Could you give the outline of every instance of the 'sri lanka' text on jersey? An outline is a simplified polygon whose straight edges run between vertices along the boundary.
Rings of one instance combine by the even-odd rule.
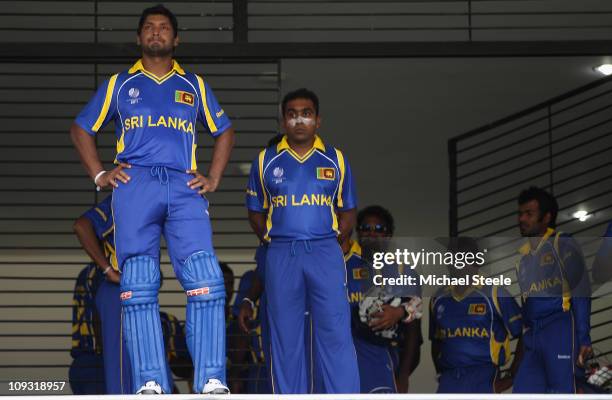
[[[313,147],[302,157],[290,148],[286,135],[278,145],[263,150],[253,162],[246,197],[247,209],[257,212],[267,213],[266,240],[300,240],[321,239],[335,237],[338,233],[338,221],[336,212],[356,208],[356,196],[350,166],[340,151],[330,146],[326,146],[317,135]]]
[[[174,60],[172,70],[162,77],[158,77],[147,71],[140,60],[128,70],[115,75],[102,84],[95,95],[77,117],[75,122],[90,135],[94,135],[111,120],[115,122],[117,161],[144,166],[163,166],[182,171],[189,169],[197,169],[196,156],[197,138],[196,121],[202,122],[208,132],[215,138],[231,126],[231,122],[219,104],[208,84],[199,76],[185,71]]]

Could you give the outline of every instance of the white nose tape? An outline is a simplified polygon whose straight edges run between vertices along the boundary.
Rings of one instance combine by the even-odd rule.
[[[292,127],[294,127],[299,123],[301,123],[307,126],[313,125],[314,123],[314,119],[312,118],[305,118],[301,116],[296,117],[298,118],[293,118],[288,120],[288,124]]]

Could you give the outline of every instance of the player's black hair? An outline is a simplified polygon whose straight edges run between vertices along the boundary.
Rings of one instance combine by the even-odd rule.
[[[148,8],[144,9],[141,15],[138,26],[137,32],[139,36],[141,32],[146,19],[150,15],[162,15],[166,16],[169,20],[173,28],[174,36],[175,38],[178,33],[178,22],[176,16],[167,8],[161,4]]]
[[[285,115],[287,103],[290,101],[297,99],[306,99],[312,101],[315,108],[315,113],[319,116],[319,101],[318,97],[314,92],[309,90],[305,88],[301,88],[294,91],[287,93],[284,97],[282,101],[282,106],[281,108],[283,116]]]
[[[267,147],[269,147],[276,146],[282,139],[284,135],[282,134],[278,134],[271,138],[270,138],[268,142],[267,143]]]
[[[539,218],[540,222],[548,212],[552,216],[548,227],[555,228],[556,226],[556,220],[559,208],[557,201],[553,195],[541,188],[535,186],[531,186],[520,193],[518,197],[518,204],[521,205],[533,200],[537,200],[540,214]]]
[[[390,211],[383,207],[379,205],[371,205],[359,211],[357,218],[357,226],[359,227],[363,222],[366,216],[372,215],[377,217],[384,221],[385,225],[387,226],[388,232],[391,236],[394,232],[395,228],[394,219]]]

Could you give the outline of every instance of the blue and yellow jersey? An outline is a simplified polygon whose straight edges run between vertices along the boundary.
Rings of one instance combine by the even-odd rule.
[[[202,122],[208,132],[215,138],[231,126],[230,120],[218,103],[209,85],[200,76],[184,71],[175,60],[172,70],[160,78],[147,71],[140,60],[128,70],[114,75],[102,85],[94,96],[77,117],[75,122],[89,134],[94,135],[111,120],[115,123],[117,161],[143,166],[163,166],[182,171],[197,168],[195,155],[197,146],[196,121]]]
[[[519,250],[521,257],[517,264],[517,273],[523,304],[523,315],[525,323],[529,326],[533,321],[545,319],[557,313],[573,311],[575,319],[575,325],[579,343],[585,345],[590,343],[590,284],[586,270],[583,256],[579,244],[570,236],[549,228],[540,241],[536,248],[532,249],[530,242],[526,242]]]
[[[344,256],[347,273],[347,286],[349,301],[352,311],[359,308],[359,304],[364,295],[371,285],[371,276],[370,269],[363,259],[362,256],[362,250],[358,242],[351,241],[351,246],[349,252]]]
[[[72,311],[72,338],[71,355],[73,358],[82,353],[96,353],[101,354],[101,343],[96,339],[95,332],[94,316],[96,311],[95,300],[95,295],[98,287],[104,279],[104,276],[95,264],[91,263],[84,268],[78,275],[74,289]]]
[[[114,224],[112,214],[112,195],[109,195],[102,201],[84,213],[82,216],[90,220],[91,223],[98,239],[102,243],[106,257],[109,259],[112,266],[115,270],[118,270],[118,264],[115,251],[114,238]]]
[[[356,207],[356,196],[351,170],[341,151],[327,145],[317,136],[313,148],[302,157],[292,150],[285,135],[278,145],[264,149],[253,162],[247,190],[246,203],[249,210],[267,214],[266,240],[278,240],[283,241],[320,239],[336,237],[338,233],[338,221],[336,211],[350,210]]]
[[[444,369],[460,368],[493,363],[492,364],[502,366],[508,362],[511,356],[509,343],[510,338],[520,336],[522,329],[521,313],[518,304],[503,288],[486,286],[469,288],[462,296],[458,296],[452,288],[442,288],[430,301],[430,312],[429,339],[440,341],[439,365]]]
[[[174,315],[160,311],[160,317],[167,359],[170,364],[182,358],[189,358],[189,354],[187,349],[186,338],[184,328],[180,322]]]

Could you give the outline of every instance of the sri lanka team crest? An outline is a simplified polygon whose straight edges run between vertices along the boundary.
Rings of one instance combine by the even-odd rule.
[[[175,92],[175,102],[185,104],[192,106],[194,105],[194,94],[188,92],[177,90]]]
[[[333,168],[328,168],[318,167],[317,170],[317,179],[328,180],[334,180],[335,178],[335,169]]]
[[[483,303],[476,303],[474,304],[470,304],[469,307],[468,314],[471,315],[485,315],[486,313],[486,305]]]

